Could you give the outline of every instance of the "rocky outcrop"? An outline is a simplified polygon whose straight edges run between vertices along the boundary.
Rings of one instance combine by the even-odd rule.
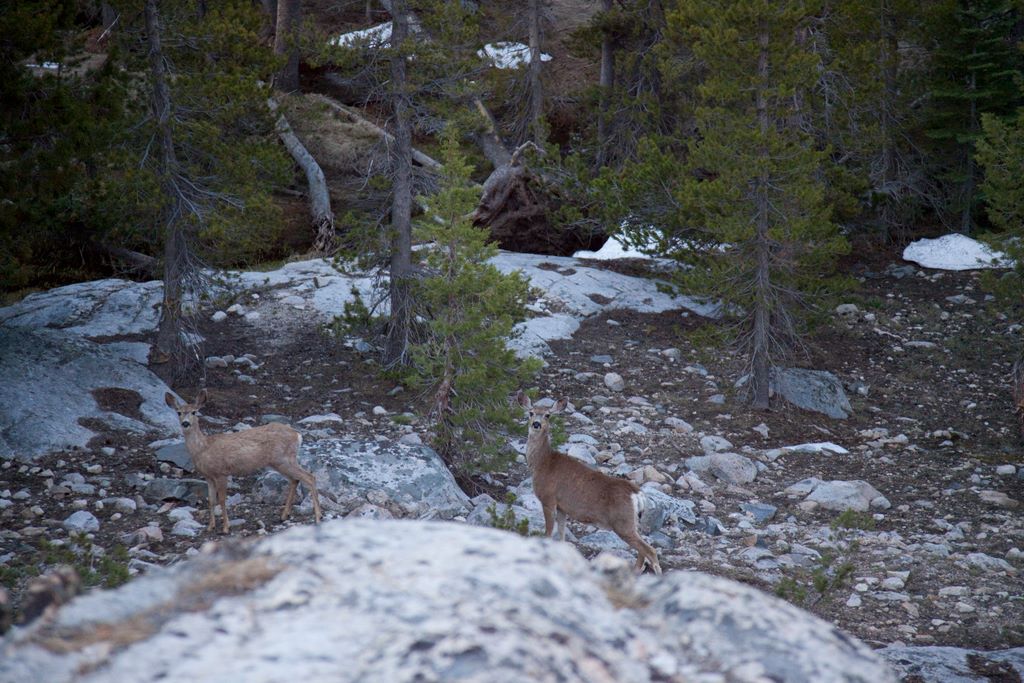
[[[424,522],[353,520],[298,527],[251,544],[225,544],[221,550],[144,577],[114,591],[95,592],[79,598],[27,629],[16,629],[1,643],[0,681],[163,682],[312,680],[409,682],[422,680],[615,682],[812,681],[883,683],[895,680],[882,660],[862,643],[793,606],[733,581],[690,572],[635,579],[626,562],[603,555],[591,565],[568,545],[464,525]]]
[[[117,350],[58,330],[48,329],[33,330],[0,326],[0,456],[29,461],[40,454],[72,447],[84,447],[96,432],[82,422],[96,421],[93,426],[166,436],[178,432],[177,420],[162,400],[168,387],[142,364],[126,358]]]
[[[362,501],[368,498],[373,502],[392,503],[399,508],[403,516],[449,518],[469,512],[469,499],[461,490],[437,453],[428,447],[383,441],[369,441],[354,439],[321,439],[303,442],[299,457],[300,464],[316,476],[318,489],[338,501]],[[282,498],[286,485],[284,476],[268,470],[260,476],[256,495],[275,500]]]

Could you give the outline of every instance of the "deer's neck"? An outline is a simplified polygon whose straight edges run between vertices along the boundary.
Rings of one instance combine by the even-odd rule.
[[[184,430],[185,443],[186,448],[194,460],[201,459],[208,445],[208,437],[200,429],[197,421],[190,425],[188,429]]]
[[[546,432],[531,432],[528,436],[526,450],[526,459],[529,467],[534,470],[545,460],[549,457],[552,452],[549,436]]]

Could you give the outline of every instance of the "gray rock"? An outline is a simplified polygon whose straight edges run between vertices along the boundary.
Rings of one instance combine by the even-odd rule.
[[[694,502],[687,499],[674,497],[659,490],[655,484],[647,484],[641,488],[646,500],[646,506],[640,518],[640,529],[642,533],[647,534],[660,530],[667,524],[674,523],[684,523],[692,525],[697,524],[697,516]]]
[[[137,504],[134,499],[123,497],[115,497],[111,498],[104,498],[101,502],[105,505],[111,505],[118,511],[124,513],[134,513],[137,509]]]
[[[227,319],[227,313],[223,311],[215,311],[211,316],[211,320],[216,323],[220,323]]]
[[[772,378],[773,389],[790,403],[800,408],[825,414],[836,419],[846,419],[852,412],[852,408],[838,378],[831,372],[796,368],[774,370]]]
[[[715,452],[709,456],[709,472],[719,479],[728,483],[739,485],[752,482],[756,478],[758,471],[756,464],[750,459],[736,453],[722,452]]]
[[[732,444],[726,439],[720,436],[714,435],[708,435],[700,438],[700,445],[705,454],[709,455],[716,452],[726,451],[732,447]]]
[[[370,491],[383,491],[410,514],[435,516],[446,519],[469,512],[469,499],[461,490],[439,456],[429,447],[383,442],[339,438],[304,441],[300,455],[300,463],[316,475],[318,488],[342,500],[365,497]],[[272,470],[259,475],[257,491],[265,497],[282,497],[286,484],[284,477]]]
[[[42,329],[59,330],[76,337],[101,337],[150,333],[155,330],[159,319],[159,306],[162,295],[162,283],[158,281],[139,283],[116,278],[75,284],[29,295],[16,304],[0,309],[0,325],[10,328],[15,327],[38,330]]]
[[[52,451],[85,446],[96,433],[80,423],[84,420],[94,420],[110,428],[138,433],[154,432],[164,437],[179,431],[176,417],[163,401],[168,386],[144,366],[122,357],[104,345],[81,339],[61,330],[0,327],[0,457],[16,457],[25,461]],[[138,415],[127,415],[102,409],[93,392],[108,387],[136,393],[140,400]]]
[[[81,533],[94,532],[99,530],[100,526],[99,520],[90,512],[84,510],[80,510],[73,513],[63,521],[62,525],[68,532],[77,533]]]
[[[979,552],[974,553],[969,553],[965,558],[968,565],[988,571],[1003,571],[1013,574],[1017,570],[1005,560]]]
[[[208,486],[205,480],[189,479],[155,478],[144,485],[142,496],[149,501],[181,500],[193,505],[206,500]]]
[[[613,364],[613,358],[609,355],[595,355],[591,356],[590,360],[592,363],[603,364]]]
[[[711,457],[706,455],[704,456],[694,456],[686,458],[684,461],[685,466],[692,471],[695,472],[701,473],[709,471],[711,464]]]
[[[622,392],[625,388],[625,384],[623,378],[618,373],[610,372],[611,373],[606,373],[603,380],[606,387],[612,391],[617,392]]]
[[[980,651],[961,648],[936,646],[924,647],[888,646],[875,652],[888,661],[901,680],[916,680],[940,683],[978,683],[995,680],[978,672],[977,662],[991,665],[983,667],[996,670],[1000,667],[1006,667],[1015,673],[1017,681],[1024,677],[1024,647],[998,651]],[[1012,680],[1008,671],[1001,680]]]
[[[671,416],[664,419],[664,424],[676,431],[682,433],[692,433],[694,429],[692,425],[684,420]]]
[[[752,515],[756,524],[761,524],[771,520],[775,515],[778,509],[774,506],[767,503],[740,503],[740,509]]]
[[[175,522],[170,533],[173,535],[185,537],[194,537],[203,530],[203,525],[190,517],[189,518],[181,519]]]
[[[161,462],[167,462],[188,472],[194,472],[194,464],[183,440],[176,443],[170,443],[159,448],[156,452],[156,459]]]
[[[835,480],[819,483],[808,496],[806,500],[815,502],[827,509],[837,511],[844,511],[848,509],[863,512],[869,509],[872,500],[881,497],[881,494],[868,483],[860,480],[848,481]]]
[[[719,405],[724,405],[726,402],[726,398],[724,394],[718,393],[712,395],[708,397],[707,401],[712,404]]]
[[[68,637],[99,634],[93,647],[51,652],[17,629],[3,643],[0,680],[99,683],[201,683],[216,681],[330,680],[335,681],[542,681],[650,683],[669,679],[692,682],[774,680],[792,682],[891,683],[895,680],[883,661],[864,644],[794,606],[734,581],[690,572],[674,572],[659,579],[635,580],[624,563],[606,556],[593,567],[570,545],[468,526],[410,521],[330,520],[319,527],[301,526],[248,544],[215,551],[141,577],[117,589],[82,595],[55,611],[52,628]],[[143,621],[153,628],[128,647],[113,647],[102,635],[122,633],[114,626]],[[246,577],[223,587],[226,596],[217,598],[217,577]],[[195,597],[195,585],[208,586],[202,597]]]
[[[789,495],[805,495],[811,493],[816,487],[822,483],[822,480],[815,477],[811,477],[802,480],[786,488],[784,492]]]
[[[346,518],[366,518],[379,520],[392,519],[394,515],[385,508],[370,503],[366,503],[353,510],[346,515]]]

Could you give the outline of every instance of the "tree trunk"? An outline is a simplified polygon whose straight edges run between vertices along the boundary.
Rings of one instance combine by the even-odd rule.
[[[392,166],[394,175],[391,217],[390,302],[391,309],[385,348],[385,365],[390,366],[403,364],[406,360],[412,318],[411,283],[412,272],[411,257],[412,163],[412,135],[407,88],[405,47],[410,32],[404,0],[392,0],[393,9],[390,65],[392,106],[394,119],[395,143],[392,147]]]
[[[770,223],[769,182],[766,171],[762,171],[758,178],[755,193],[755,247],[757,258],[755,281],[754,317],[752,335],[752,361],[751,388],[754,408],[760,410],[769,409],[771,300],[769,227]],[[763,169],[767,166],[769,152],[768,139],[770,125],[767,107],[766,90],[769,85],[768,45],[769,39],[767,28],[762,20],[758,37],[760,52],[758,60],[758,72],[759,80],[756,93],[757,118],[761,137],[761,147],[759,151]]]
[[[598,150],[596,156],[596,161],[598,168],[606,163],[609,132],[608,110],[610,98],[614,84],[614,54],[612,37],[606,30],[602,37],[599,85],[600,97],[597,127]],[[602,11],[606,14],[612,10],[612,0],[602,0]]]
[[[103,1],[101,4],[101,21],[103,28],[103,35],[107,34],[112,28],[119,15],[109,2]]]
[[[898,180],[897,155],[896,143],[897,125],[894,114],[898,92],[898,39],[894,26],[894,19],[889,3],[882,1],[880,23],[882,35],[882,66],[883,88],[880,107],[881,147],[881,187],[883,191],[883,203],[879,216],[882,233],[888,239],[895,237],[899,218],[896,212],[895,186]]]
[[[298,36],[301,19],[301,0],[278,0],[274,45],[274,52],[280,55],[287,55],[287,62],[276,75],[274,81],[275,87],[284,92],[293,92],[299,89],[299,56]]]
[[[976,173],[973,142],[966,142],[962,144],[965,161],[965,178],[961,192],[963,205],[961,211],[961,232],[966,235],[970,235],[973,230],[973,208],[975,191]],[[968,131],[972,134],[976,134],[980,127],[979,116],[975,94],[977,90],[977,72],[972,72],[970,78],[970,87]]]
[[[174,178],[177,166],[172,134],[170,92],[161,41],[161,31],[157,0],[146,0],[144,12],[152,83],[151,105],[156,126],[157,168],[164,208],[161,216],[164,228],[164,278],[163,299],[157,337],[157,346],[164,358],[178,363],[182,360],[180,352],[182,345],[182,282],[188,258],[188,249],[180,219],[180,197]]]
[[[542,63],[541,54],[541,0],[529,0],[529,43],[530,53],[529,76],[530,102],[530,128],[533,140],[537,145],[542,146],[546,140],[546,136],[543,115],[543,93],[540,75]]]
[[[334,249],[335,235],[335,218],[332,211],[329,190],[321,167],[294,133],[283,114],[277,119],[276,129],[280,138],[293,159],[305,172],[308,184],[311,218],[315,236],[314,249],[321,253],[329,253]],[[271,111],[276,111],[279,105],[273,100],[269,100]]]

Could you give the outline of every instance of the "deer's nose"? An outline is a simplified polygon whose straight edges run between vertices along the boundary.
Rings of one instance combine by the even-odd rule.
[[[541,427],[541,423],[538,421],[534,421],[531,426],[535,429],[539,429]]]
[[[186,419],[187,420],[183,420],[181,424],[182,424],[183,427],[188,428],[190,425],[190,421]]]

